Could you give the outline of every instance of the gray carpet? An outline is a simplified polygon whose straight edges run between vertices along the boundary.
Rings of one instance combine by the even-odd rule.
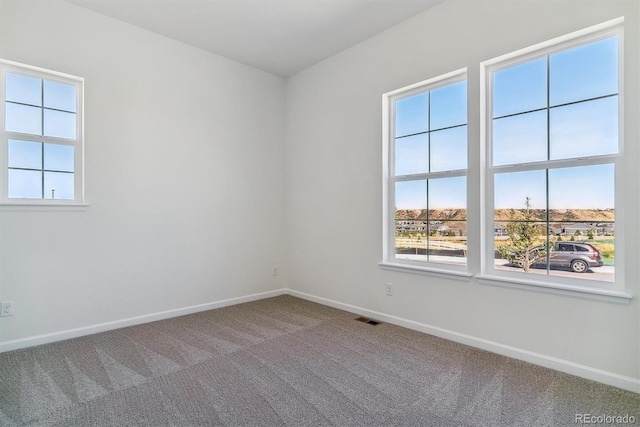
[[[640,395],[635,394],[384,323],[376,326],[353,320],[358,316],[289,296],[282,296],[7,353],[0,355],[0,426],[283,426],[576,426],[575,414],[633,416],[640,424]]]

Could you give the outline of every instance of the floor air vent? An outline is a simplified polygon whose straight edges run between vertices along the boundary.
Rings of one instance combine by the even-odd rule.
[[[359,317],[354,320],[373,325],[379,325],[381,322],[364,317]]]

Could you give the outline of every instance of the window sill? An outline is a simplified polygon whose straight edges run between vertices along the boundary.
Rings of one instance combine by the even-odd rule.
[[[463,281],[468,281],[472,276],[465,271],[459,271],[446,269],[442,269],[430,267],[426,267],[390,262],[382,262],[378,263],[382,269],[407,273],[427,275],[431,276],[448,278]]]
[[[590,287],[588,286],[570,285],[531,280],[513,279],[515,278],[490,275],[479,275],[477,278],[479,284],[527,290],[528,291],[547,293],[585,299],[609,302],[620,304],[628,304],[633,296],[623,291]]]
[[[29,211],[79,211],[86,210],[90,205],[86,203],[71,202],[65,203],[39,202],[35,203],[31,202],[2,202],[0,205],[0,211],[22,211],[20,212]]]
[[[621,304],[628,304],[633,297],[632,295],[620,290],[596,288],[588,286],[562,284],[493,275],[479,275],[475,276],[465,271],[460,271],[396,263],[383,261],[379,263],[380,268],[385,270],[438,277],[463,281],[469,281],[472,277],[476,277],[479,284],[504,287],[542,293],[560,295],[577,298]]]

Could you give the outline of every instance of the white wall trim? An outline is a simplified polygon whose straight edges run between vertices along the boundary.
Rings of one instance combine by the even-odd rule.
[[[640,379],[625,376],[558,358],[526,350],[465,334],[391,315],[340,302],[290,289],[286,289],[286,294],[357,314],[442,338],[530,363],[598,382],[634,392],[640,394]]]
[[[0,342],[0,353],[55,342],[78,337],[136,325],[195,313],[254,301],[282,295],[286,293],[285,288],[276,290],[259,293],[180,308],[138,316],[72,329],[8,341]]]

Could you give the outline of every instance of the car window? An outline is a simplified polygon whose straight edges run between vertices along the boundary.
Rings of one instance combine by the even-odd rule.
[[[586,247],[580,246],[576,246],[576,250],[578,251],[587,252],[590,250]]]
[[[569,244],[560,244],[559,247],[559,251],[573,251],[574,249],[573,245]]]

